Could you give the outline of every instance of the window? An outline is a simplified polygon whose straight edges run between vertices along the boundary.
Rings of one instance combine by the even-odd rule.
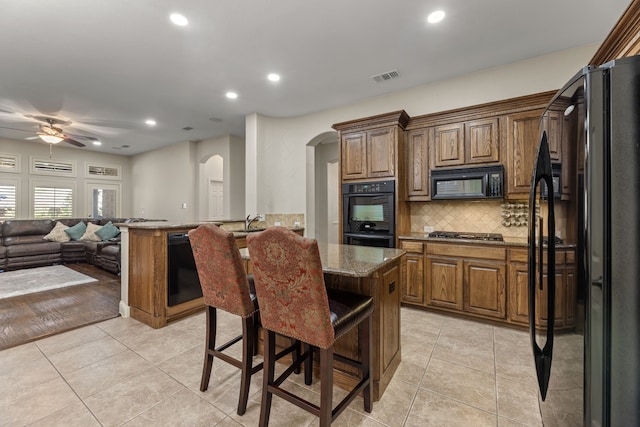
[[[86,163],[85,176],[93,178],[100,179],[121,180],[122,170],[121,166],[115,165],[102,164],[90,163]]]
[[[16,218],[16,184],[6,184],[0,183],[0,220],[12,219]]]
[[[96,218],[111,218],[120,216],[120,184],[92,183],[87,183],[87,194],[86,198],[88,205],[87,207],[91,217]]]
[[[50,218],[73,217],[73,196],[74,192],[72,186],[57,185],[58,184],[36,184],[33,188],[33,218]]]
[[[48,159],[46,159],[31,157],[31,174],[38,175],[51,175],[75,177],[76,173],[75,161],[67,161]]]
[[[0,172],[9,172],[20,173],[20,155],[15,154],[0,153]]]

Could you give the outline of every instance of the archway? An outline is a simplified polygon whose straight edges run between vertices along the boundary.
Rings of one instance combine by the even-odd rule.
[[[306,192],[307,196],[306,205],[307,217],[306,222],[307,236],[313,237],[322,242],[338,242],[338,199],[339,195],[338,162],[338,132],[331,131],[320,134],[313,138],[307,145],[307,175]]]

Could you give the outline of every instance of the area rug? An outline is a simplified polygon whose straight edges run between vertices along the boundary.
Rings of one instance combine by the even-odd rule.
[[[0,273],[0,299],[50,290],[78,285],[96,281],[96,279],[61,265],[38,267]]]

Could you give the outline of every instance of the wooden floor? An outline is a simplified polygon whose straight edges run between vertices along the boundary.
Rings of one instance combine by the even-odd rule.
[[[98,280],[91,283],[9,298],[0,299],[0,350],[97,322],[117,317],[120,298],[120,277],[89,264],[64,264],[68,267]]]

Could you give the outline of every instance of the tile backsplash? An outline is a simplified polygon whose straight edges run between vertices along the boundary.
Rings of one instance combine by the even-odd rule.
[[[411,231],[420,233],[424,232],[424,226],[432,226],[434,230],[447,231],[493,233],[499,233],[507,237],[528,237],[528,226],[503,226],[503,201],[432,201],[430,202],[411,202]],[[566,207],[559,202],[556,208],[556,230],[564,230],[566,222]],[[516,203],[527,204],[527,200]]]

